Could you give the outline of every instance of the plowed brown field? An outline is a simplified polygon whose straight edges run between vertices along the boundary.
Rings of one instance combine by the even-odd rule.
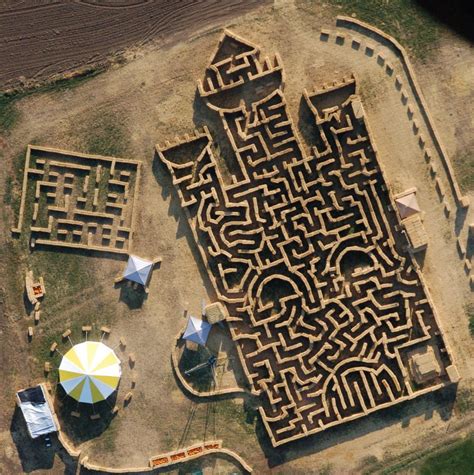
[[[240,15],[268,2],[257,0],[141,0],[78,0],[71,2],[47,1],[23,1],[11,0],[6,2],[0,2],[0,87],[17,84],[22,81],[35,79],[39,80],[83,66],[95,64],[102,61],[110,54],[132,46],[142,45],[154,39],[167,43],[180,39],[200,29],[228,21],[231,17]]]

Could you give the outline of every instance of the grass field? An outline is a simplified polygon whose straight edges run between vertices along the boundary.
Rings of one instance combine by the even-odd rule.
[[[91,266],[91,256],[66,249],[61,250],[44,247],[32,250],[29,242],[30,238],[25,226],[18,238],[8,243],[8,248],[4,255],[4,266],[12,278],[8,280],[8,295],[21,295],[24,283],[17,267],[22,263],[34,272],[34,276],[44,276],[46,292],[39,331],[42,336],[34,339],[32,350],[40,368],[45,361],[51,360],[54,366],[59,363],[57,355],[50,360],[49,349],[52,343],[61,341],[61,335],[66,328],[70,328],[76,336],[80,335],[83,322],[73,318],[72,307],[87,317],[86,323],[99,326],[112,323],[114,315],[108,308],[103,308],[98,300],[93,298],[84,299],[83,296],[91,293],[91,289],[101,290]],[[81,121],[80,135],[79,140],[85,152],[96,153],[107,155],[125,155],[127,134],[120,122],[113,113],[106,111],[100,114],[95,111],[84,115]],[[4,203],[11,206],[15,216],[14,221],[18,220],[18,215],[25,159],[26,149],[24,149],[13,158],[10,174],[6,182],[6,192],[3,199]],[[31,203],[27,201],[25,209],[25,217],[31,216]],[[67,89],[66,84],[60,83],[55,86],[54,91]],[[81,83],[83,79],[71,79],[73,87]],[[31,141],[41,143],[42,139],[34,139]]]
[[[331,0],[327,2],[340,10],[340,14],[351,15],[355,13],[357,19],[364,21],[380,28],[387,33],[393,36],[414,55],[420,59],[425,59],[429,56],[429,52],[434,50],[440,35],[440,28],[435,20],[412,0]]]
[[[474,338],[474,304],[470,304],[465,306],[465,310],[468,320],[468,324],[470,333]]]
[[[430,456],[419,466],[419,471],[420,475],[472,475],[474,472],[474,437],[472,436],[466,440],[457,442],[451,447]]]
[[[90,68],[70,78],[60,78],[40,86],[14,92],[7,94],[0,94],[0,134],[6,133],[14,127],[20,117],[20,115],[16,107],[16,102],[21,99],[30,95],[51,92],[59,92],[71,89],[79,85],[103,72],[103,68]]]
[[[383,475],[404,474],[406,473],[424,475],[472,475],[474,472],[474,435],[472,434],[466,439],[458,440],[450,444],[446,444],[435,450],[428,450],[422,453],[413,453],[407,456],[404,460],[400,461],[394,465],[386,466],[383,461],[381,462],[375,457],[367,457],[359,467],[362,473],[367,474],[379,474]]]
[[[458,177],[461,188],[464,192],[474,190],[474,156],[468,152],[453,158],[455,159],[453,160],[456,171],[456,176]]]
[[[129,146],[129,135],[126,129],[126,125],[119,111],[102,110],[96,112],[85,118],[83,125],[77,130],[78,136],[82,140],[84,148],[87,153],[123,157],[127,153]]]
[[[0,97],[0,133],[3,133],[13,128],[19,117],[18,111],[15,105],[17,98],[16,96],[10,96],[3,94]]]

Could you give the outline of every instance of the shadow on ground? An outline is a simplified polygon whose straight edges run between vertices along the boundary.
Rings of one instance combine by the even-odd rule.
[[[108,250],[100,251],[92,250],[90,249],[72,248],[56,246],[51,246],[40,244],[36,244],[32,252],[42,251],[49,252],[56,254],[72,255],[103,258],[106,257],[113,260],[123,261],[127,259],[127,254],[123,254],[111,252],[106,251]]]
[[[141,308],[148,296],[143,286],[139,285],[135,287],[130,285],[130,281],[124,281],[115,284],[115,288],[120,288],[119,300],[127,305],[129,309],[133,310]]]
[[[162,468],[158,468],[151,471],[147,470],[130,472],[127,472],[128,475],[134,475],[147,474],[156,475],[160,474],[179,475],[185,475],[207,473],[221,473],[238,474],[242,473],[236,465],[234,460],[225,453],[214,453],[197,459]],[[81,466],[78,472],[74,472],[75,475],[108,475],[108,472],[93,470],[89,470]],[[73,472],[65,472],[65,475],[68,475]]]
[[[16,406],[10,425],[10,431],[12,439],[17,449],[18,455],[24,472],[29,473],[38,470],[47,470],[53,468],[55,452],[52,448],[46,448],[42,437],[32,440],[28,433],[25,421],[23,417],[20,409]]]
[[[464,0],[454,0],[447,2],[444,0],[415,0],[418,5],[419,5],[433,17],[470,41],[474,43],[474,30],[473,26],[474,22],[474,4],[471,2],[467,2]]]
[[[109,426],[114,416],[111,409],[115,406],[119,388],[111,394],[110,398],[96,404],[81,404],[71,397],[67,396],[61,385],[58,384],[55,400],[55,408],[62,430],[71,441],[76,445],[97,437],[103,433]],[[94,415],[101,416],[94,421],[90,418]],[[75,417],[72,413],[78,413],[80,417]]]
[[[169,173],[166,167],[161,161],[156,152],[155,152],[152,165],[152,171],[157,182],[161,188],[163,199],[167,200],[169,198],[169,204],[168,215],[173,217],[178,223],[176,239],[184,237],[191,251],[197,265],[202,280],[208,294],[213,301],[216,300],[215,291],[210,280],[200,253],[195,241],[191,228],[187,220],[186,214],[181,206],[178,195],[174,187]]]
[[[363,436],[369,433],[379,431],[395,424],[401,424],[401,428],[406,428],[410,425],[413,418],[423,416],[427,420],[433,418],[435,412],[439,414],[440,418],[445,421],[451,418],[456,397],[457,385],[450,385],[432,394],[425,395],[411,401],[404,402],[353,421],[344,423],[340,425],[326,430],[322,433],[315,434],[277,448],[273,447],[260,418],[258,419],[256,431],[258,439],[267,459],[270,468],[275,467],[289,461],[322,451],[328,448]],[[399,437],[403,438],[403,431]]]

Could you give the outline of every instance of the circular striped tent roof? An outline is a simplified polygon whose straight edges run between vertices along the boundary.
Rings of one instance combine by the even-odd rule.
[[[113,350],[101,342],[88,341],[76,345],[72,348],[63,356],[59,369],[59,377],[60,383],[68,395],[74,398],[79,402],[93,404],[104,400],[112,394],[117,388],[121,374],[121,366],[120,361]]]

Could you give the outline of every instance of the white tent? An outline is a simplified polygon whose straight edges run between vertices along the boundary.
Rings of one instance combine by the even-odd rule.
[[[404,219],[410,216],[420,212],[420,208],[417,201],[415,192],[412,192],[399,197],[395,199],[401,218]]]
[[[146,260],[133,255],[130,255],[125,272],[122,277],[129,280],[140,284],[146,287],[154,262]]]
[[[49,403],[46,397],[42,385],[38,385],[38,386],[20,391],[17,394],[17,402],[24,416],[30,436],[34,438],[54,432],[59,430]]]
[[[203,346],[206,344],[212,325],[202,320],[196,318],[190,315],[186,329],[182,337],[186,340],[192,341],[199,344]]]

